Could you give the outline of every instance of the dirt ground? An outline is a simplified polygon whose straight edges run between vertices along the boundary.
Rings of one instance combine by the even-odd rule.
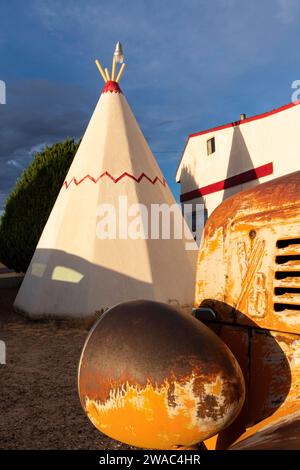
[[[0,449],[129,449],[129,447],[106,437],[95,429],[82,410],[77,391],[77,367],[82,347],[89,328],[51,321],[45,322],[32,322],[14,313],[12,305],[17,292],[16,288],[0,289],[0,339],[6,343],[6,365],[0,365]]]

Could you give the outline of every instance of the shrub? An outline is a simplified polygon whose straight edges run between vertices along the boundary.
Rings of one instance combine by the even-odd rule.
[[[19,272],[26,272],[44,227],[60,190],[78,147],[74,140],[69,139],[64,142],[46,148],[43,152],[36,154],[32,162],[17,182],[15,187],[7,199],[0,225],[0,259],[7,267]]]

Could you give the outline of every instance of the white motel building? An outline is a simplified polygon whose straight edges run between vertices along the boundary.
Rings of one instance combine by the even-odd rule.
[[[176,173],[176,182],[180,183],[181,191],[180,200],[182,204],[189,204],[192,209],[186,211],[187,223],[194,232],[202,232],[204,221],[221,202],[230,196],[242,190],[258,184],[298,170],[300,166],[300,109],[299,101],[252,117],[240,116],[240,120],[189,135],[183,154]],[[204,212],[201,223],[196,227],[196,204],[203,204]]]

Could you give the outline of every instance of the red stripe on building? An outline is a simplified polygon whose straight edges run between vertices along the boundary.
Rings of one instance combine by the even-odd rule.
[[[300,104],[299,101],[295,101],[287,104],[280,107],[267,112],[266,112],[240,120],[232,122],[222,125],[211,128],[198,132],[190,134],[189,137],[190,138],[196,137],[205,134],[221,130],[232,127],[235,127],[239,125],[243,125],[250,122],[259,120],[284,111]]]
[[[209,133],[216,132],[228,128],[246,124],[250,122],[259,120],[273,115],[289,109],[294,107],[300,104],[300,100],[289,103],[273,110],[249,117],[243,120],[240,120],[221,125],[211,128],[198,132],[190,134],[187,140],[180,160],[177,168],[176,173],[178,172],[181,162],[182,162],[185,151],[190,139],[199,136]]]
[[[209,185],[185,193],[180,196],[180,201],[183,202],[206,195],[219,191],[241,184],[269,175],[273,173],[273,164],[272,162],[261,166],[244,172]]]

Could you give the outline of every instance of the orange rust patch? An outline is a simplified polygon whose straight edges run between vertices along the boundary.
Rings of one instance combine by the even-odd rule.
[[[222,390],[221,383],[221,381],[217,379],[212,385],[211,390],[213,395],[220,395]]]
[[[175,403],[169,404],[169,395],[170,385],[167,381],[162,387],[156,388],[149,384],[141,390],[127,383],[121,390],[112,390],[109,399],[103,404],[86,397],[85,406],[86,412],[96,428],[113,438],[135,446],[162,449],[174,448],[178,446],[190,446],[216,433],[221,428],[229,424],[239,410],[242,403],[243,397],[238,401],[227,406],[226,411],[216,419],[212,416],[199,416],[199,405],[203,406],[207,397],[215,397],[215,408],[222,408],[226,399],[223,395],[222,379],[218,376],[209,388],[207,395],[197,396],[193,390],[194,377],[183,384],[176,382],[172,384]]]

